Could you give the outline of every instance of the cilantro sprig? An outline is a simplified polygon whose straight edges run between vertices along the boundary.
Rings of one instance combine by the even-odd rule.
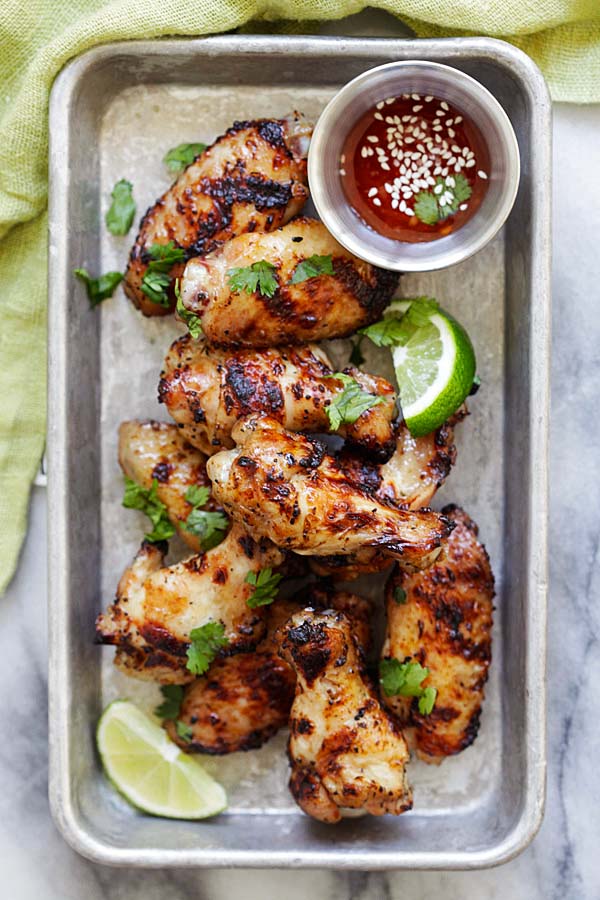
[[[344,373],[337,372],[328,377],[341,381],[344,386],[342,391],[335,395],[329,405],[325,407],[332,431],[337,431],[343,424],[353,424],[362,414],[376,405],[383,403],[384,398],[376,396],[365,391],[355,379]]]
[[[472,191],[468,179],[461,173],[444,177],[438,177],[432,189],[427,191],[422,191],[416,196],[414,206],[414,213],[424,224],[433,225],[456,213],[460,205],[466,202],[470,198]]]
[[[167,152],[164,158],[164,162],[169,170],[174,173],[178,173],[184,169],[206,150],[208,145],[204,143],[199,142],[197,143],[182,143],[171,149]]]
[[[164,700],[154,709],[154,714],[161,719],[176,719],[179,715],[183,699],[184,691],[183,685],[161,685],[160,690]]]
[[[211,489],[206,486],[192,485],[186,490],[185,499],[193,507],[188,516],[184,526],[186,531],[199,537],[202,549],[206,551],[218,545],[223,539],[229,523],[227,516],[221,512],[210,511],[202,509],[208,501]]]
[[[422,682],[429,676],[429,668],[421,666],[418,662],[408,659],[402,663],[395,658],[381,659],[379,670],[380,683],[384,692],[387,696],[402,696],[418,698],[418,710],[423,715],[429,715],[433,710],[437,696],[437,690],[434,686],[423,687]]]
[[[84,268],[77,268],[73,270],[75,276],[84,283],[89,301],[92,307],[96,306],[113,295],[114,291],[118,285],[123,279],[122,273],[114,271],[109,272],[102,275],[98,278],[92,278]]]
[[[220,650],[229,644],[228,639],[224,637],[225,627],[221,622],[211,620],[204,625],[190,630],[190,645],[187,650],[187,669],[198,676],[205,673]]]
[[[369,338],[377,347],[387,347],[396,345],[399,342],[402,332],[401,320],[390,316],[363,328],[359,329],[358,333]]]
[[[261,569],[258,573],[252,572],[248,572],[245,579],[246,583],[254,586],[254,591],[247,601],[248,608],[255,608],[270,605],[276,598],[279,584],[283,577],[281,574],[274,574],[271,568]]]
[[[293,272],[289,282],[291,284],[296,284],[304,281],[308,279],[322,275],[335,275],[331,255],[313,255],[300,262]]]
[[[169,307],[170,303],[168,292],[171,282],[169,272],[176,263],[185,260],[185,252],[171,240],[166,244],[152,244],[147,251],[149,262],[140,287],[141,291],[153,302],[164,307]]]
[[[108,229],[112,234],[118,236],[127,234],[131,226],[135,215],[136,205],[132,193],[132,183],[124,179],[120,179],[115,185],[111,193],[112,202],[105,216],[105,222]]]
[[[232,268],[227,271],[230,289],[234,292],[244,291],[251,294],[257,291],[263,296],[270,298],[274,296],[278,288],[278,282],[275,276],[276,266],[265,260],[260,260],[247,267]]]
[[[154,478],[150,489],[144,488],[125,475],[125,490],[122,502],[123,507],[143,511],[150,519],[153,526],[152,530],[144,536],[146,541],[155,542],[169,539],[175,532],[175,527],[169,519],[166,506],[158,497],[158,480]]]
[[[178,278],[175,283],[176,308],[176,312],[179,318],[187,325],[189,333],[193,339],[197,339],[202,335],[203,331],[200,318],[186,308],[183,303],[180,290],[180,282]]]
[[[409,299],[404,302],[409,304],[405,313],[400,317],[390,315],[377,322],[363,328],[359,332],[361,336],[366,337],[379,347],[386,347],[405,346],[417,330],[429,324],[430,317],[439,310],[439,303],[433,298],[423,296]]]

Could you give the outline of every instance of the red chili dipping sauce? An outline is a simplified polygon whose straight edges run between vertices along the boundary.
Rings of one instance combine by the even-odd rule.
[[[356,212],[369,227],[386,236],[403,242],[426,242],[445,236],[461,227],[473,216],[483,200],[489,183],[490,161],[487,145],[479,129],[456,108],[434,96],[415,93],[388,98],[378,103],[355,124],[346,140],[340,160],[340,172],[346,197]]]

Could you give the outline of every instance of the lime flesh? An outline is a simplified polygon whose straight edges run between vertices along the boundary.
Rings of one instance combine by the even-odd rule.
[[[227,798],[224,789],[203,768],[197,760],[183,753],[168,737],[164,730],[132,703],[126,700],[117,700],[109,705],[101,716],[97,731],[97,745],[106,774],[115,787],[132,805],[151,815],[181,819],[201,819],[221,813],[227,807]]]
[[[461,405],[471,390],[476,370],[476,360],[471,342],[464,328],[446,312],[440,310],[431,314],[427,323],[417,329],[405,345],[394,347],[392,352],[402,411],[409,431],[415,436],[422,436],[430,433],[442,425]],[[406,301],[393,301],[385,314],[401,317],[411,304]]]

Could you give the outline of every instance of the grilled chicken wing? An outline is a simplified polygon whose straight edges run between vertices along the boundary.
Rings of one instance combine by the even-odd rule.
[[[119,427],[119,463],[125,475],[147,489],[151,489],[154,478],[158,483],[157,494],[160,501],[165,504],[169,518],[186,544],[197,553],[201,551],[201,543],[199,537],[186,529],[185,523],[193,507],[185,499],[185,495],[190,486],[211,487],[206,471],[206,456],[187,442],[176,425],[151,421],[125,421]],[[205,508],[211,510],[219,509],[210,497]]]
[[[186,439],[209,455],[235,445],[230,433],[238,419],[253,413],[266,412],[291,431],[326,432],[332,430],[326,410],[332,401],[345,387],[333,377],[334,370],[325,352],[314,344],[259,350],[222,350],[211,347],[203,339],[195,340],[187,335],[176,339],[167,354],[159,386],[159,400],[164,403]],[[338,431],[354,446],[379,458],[387,459],[396,443],[393,422],[396,412],[394,388],[385,379],[363,373],[357,369],[349,368],[344,371],[355,379],[366,392],[376,394],[382,401],[363,412],[354,423],[342,426]]]
[[[255,651],[215,660],[206,675],[196,680],[186,689],[177,721],[184,724],[191,733],[191,740],[187,740],[178,733],[175,721],[166,722],[165,726],[171,738],[186,752],[201,752],[219,755],[258,748],[287,723],[295,691],[296,678],[294,670],[278,654],[280,631],[291,616],[307,605],[345,610],[351,619],[356,639],[367,647],[370,640],[369,614],[370,606],[366,600],[345,592],[333,592],[326,587],[310,586],[299,596],[290,600],[278,600],[268,608],[268,632]]]
[[[398,427],[396,449],[389,461],[383,465],[377,465],[344,449],[338,457],[348,479],[366,488],[381,500],[388,500],[405,509],[418,510],[428,506],[435,493],[444,482],[456,460],[453,426],[467,415],[466,407],[462,407],[448,422],[427,436],[415,438],[411,436],[404,422]],[[365,548],[350,556],[319,557],[310,561],[311,570],[322,576],[330,576],[338,580],[349,581],[361,575],[381,571],[392,564],[392,559],[381,551]]]
[[[296,696],[292,705],[288,751],[292,769],[290,789],[294,798],[306,814],[326,823],[339,822],[344,809],[361,810],[374,815],[399,814],[411,808],[413,799],[404,772],[409,753],[404,737],[380,705],[372,689],[365,680],[361,660],[353,639],[351,621],[342,613],[309,611],[297,613],[285,627],[281,653],[294,669],[297,676]]]
[[[274,420],[267,417],[250,416],[236,425],[231,434],[238,445],[234,450],[222,451],[209,459],[207,469],[216,499],[235,520],[241,523],[254,535],[268,537],[278,546],[305,555],[351,554],[364,547],[380,549],[408,564],[420,567],[429,565],[441,551],[441,540],[449,534],[451,524],[434,512],[409,512],[377,499],[346,479],[343,469],[334,458],[326,454],[324,445],[314,438],[288,433]]]
[[[166,245],[170,241],[185,251],[186,258],[205,255],[233,236],[250,231],[268,231],[280,226],[300,211],[308,196],[306,165],[307,150],[312,127],[297,112],[288,118],[237,122],[189,165],[173,184],[146,213],[141,222],[138,236],[131,252],[124,283],[125,292],[139,309],[148,316],[169,314],[174,305],[173,287],[170,288],[171,305],[168,309],[152,301],[142,292],[142,282],[150,260],[148,250],[154,244]],[[169,271],[172,282],[182,274],[185,262],[178,262]]]
[[[382,694],[383,702],[397,717],[402,726],[413,726],[412,739],[420,756],[428,761],[440,761],[443,757],[460,752],[474,741],[478,731],[485,684],[491,659],[491,636],[494,590],[494,581],[487,553],[477,538],[478,527],[458,506],[448,506],[443,511],[456,525],[446,544],[444,560],[435,564],[426,572],[408,574],[396,567],[386,587],[388,623],[382,657],[405,661],[410,657],[429,669],[429,675],[422,685],[437,688],[436,704],[429,716],[419,714],[417,699]],[[396,588],[405,590],[406,602],[400,605],[395,598]]]
[[[133,564],[119,581],[115,603],[97,619],[97,633],[101,642],[116,645],[121,652],[117,661],[132,674],[158,681],[187,682],[192,677],[186,668],[186,652],[189,645],[191,630],[212,621],[222,621],[229,644],[224,650],[229,654],[253,649],[265,632],[264,608],[251,609],[246,604],[254,589],[245,579],[248,573],[280,565],[284,555],[268,541],[253,541],[241,527],[233,527],[224,541],[215,548],[169,567],[163,567],[166,544],[156,545],[144,543]],[[165,661],[160,654],[168,654],[173,671],[165,673]],[[161,662],[156,665],[155,656],[158,652]]]
[[[346,336],[379,318],[397,285],[398,276],[357,258],[339,244],[320,221],[307,218],[298,218],[271,234],[247,233],[232,240],[219,250],[206,257],[190,260],[185,269],[181,286],[182,300],[187,309],[201,317],[203,330],[210,342],[224,346],[267,347]],[[228,274],[231,269],[248,267],[260,261],[272,264],[278,290],[270,298],[257,291],[251,294],[232,291]],[[313,256],[331,256],[334,273],[320,275],[292,283],[292,277],[301,263]]]

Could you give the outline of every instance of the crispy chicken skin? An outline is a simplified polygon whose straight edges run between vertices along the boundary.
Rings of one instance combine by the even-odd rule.
[[[151,421],[134,421],[124,421],[119,428],[119,462],[124,474],[145,488],[150,489],[155,478],[158,483],[157,493],[160,500],[165,504],[169,518],[186,544],[197,553],[201,550],[199,537],[185,529],[185,522],[193,507],[185,500],[186,491],[193,485],[211,487],[206,471],[206,456],[187,441],[176,425]],[[219,509],[210,497],[205,509]]]
[[[287,722],[295,691],[296,678],[294,670],[278,653],[281,630],[290,617],[307,605],[344,610],[351,619],[356,639],[366,647],[370,641],[370,604],[362,598],[346,592],[334,592],[328,587],[315,585],[303,590],[301,596],[288,600],[278,599],[268,610],[268,632],[255,651],[215,660],[206,675],[194,681],[186,690],[178,719],[190,729],[192,737],[188,742],[178,735],[175,721],[166,722],[165,726],[171,738],[186,752],[201,752],[219,755],[259,748]]]
[[[238,422],[231,435],[238,445],[234,450],[222,451],[209,459],[207,469],[215,498],[233,518],[255,536],[269,537],[277,546],[305,555],[351,554],[366,546],[380,549],[407,564],[420,567],[431,564],[440,552],[442,540],[449,534],[451,527],[449,521],[433,512],[409,512],[376,498],[348,481],[338,462],[326,453],[324,444],[309,436],[288,433],[277,421],[267,417],[252,416]]]
[[[184,438],[208,455],[234,446],[231,432],[238,419],[253,413],[267,413],[291,431],[328,432],[331,428],[326,409],[344,388],[340,381],[331,377],[334,370],[325,352],[314,344],[257,350],[225,350],[212,347],[203,339],[194,340],[187,335],[176,339],[166,357],[159,385],[159,398],[179,427]],[[361,414],[355,423],[342,426],[338,432],[353,446],[380,459],[387,459],[395,446],[394,420],[396,412],[394,387],[384,379],[350,367],[344,371],[357,380],[365,391],[384,399]]]
[[[400,814],[412,807],[412,795],[406,779],[405,766],[410,756],[403,735],[383,709],[365,678],[361,659],[353,638],[351,621],[342,613],[332,611],[318,612],[306,610],[295,615],[285,627],[281,653],[294,669],[297,677],[296,695],[291,710],[288,752],[292,769],[290,789],[295,800],[305,813],[323,822],[336,823],[341,819],[343,809],[362,810],[373,815]]]
[[[189,260],[181,284],[182,301],[186,307],[200,317],[207,339],[212,343],[224,346],[270,347],[346,336],[379,318],[396,288],[398,276],[359,259],[341,246],[318,220],[301,217],[270,233],[247,233],[235,238],[207,257]],[[230,269],[247,267],[261,260],[274,265],[278,288],[271,298],[258,293],[232,292],[228,275]],[[319,275],[291,285],[290,280],[299,264],[313,255],[332,257],[333,275]]]
[[[131,252],[124,282],[125,293],[146,316],[165,315],[172,311],[175,300],[172,286],[170,309],[154,303],[140,289],[149,262],[148,251],[153,244],[167,244],[170,240],[186,252],[186,258],[201,256],[210,252],[233,236],[252,231],[267,231],[277,228],[299,212],[308,197],[306,161],[309,140],[312,128],[297,112],[287,118],[237,122],[189,165],[143,217],[137,238]],[[172,282],[183,273],[185,262],[178,262],[170,271]]]
[[[98,616],[96,627],[100,642],[116,645],[121,651],[119,663],[128,652],[131,657],[128,673],[159,681],[187,682],[192,677],[186,669],[186,652],[189,645],[191,630],[212,621],[222,621],[229,643],[224,652],[229,654],[254,649],[265,633],[265,612],[263,608],[250,609],[246,602],[255,589],[245,581],[248,573],[280,565],[284,555],[268,541],[255,541],[241,528],[233,527],[224,541],[215,548],[168,567],[163,566],[167,545],[143,544],[132,566],[124,573],[118,586],[116,599],[105,614]],[[153,664],[153,654],[158,651],[170,657],[177,675],[164,678],[162,668]]]
[[[345,449],[337,456],[348,478],[371,491],[378,498],[391,501],[404,509],[419,510],[428,506],[436,492],[444,482],[456,460],[456,448],[454,442],[454,426],[467,415],[466,407],[462,407],[448,422],[427,436],[415,438],[411,436],[405,423],[398,425],[396,449],[387,463],[378,465]],[[310,561],[311,569],[317,574],[345,581],[352,580],[360,575],[382,571],[392,564],[392,559],[384,553],[367,548],[349,557],[340,556],[316,558]]]
[[[429,669],[430,673],[423,686],[433,685],[439,691],[433,711],[427,716],[419,715],[417,699],[382,694],[383,703],[394,713],[402,727],[413,725],[411,739],[420,757],[436,763],[446,756],[458,753],[474,742],[478,731],[485,684],[491,659],[491,636],[494,589],[494,580],[486,550],[477,538],[478,528],[464,511],[456,506],[447,506],[443,511],[456,525],[446,544],[445,558],[425,572],[409,574],[396,567],[386,586],[388,623],[385,642],[382,652],[384,658],[396,658],[402,662],[410,657]],[[399,586],[406,592],[406,603],[400,604],[395,601],[395,591]]]

